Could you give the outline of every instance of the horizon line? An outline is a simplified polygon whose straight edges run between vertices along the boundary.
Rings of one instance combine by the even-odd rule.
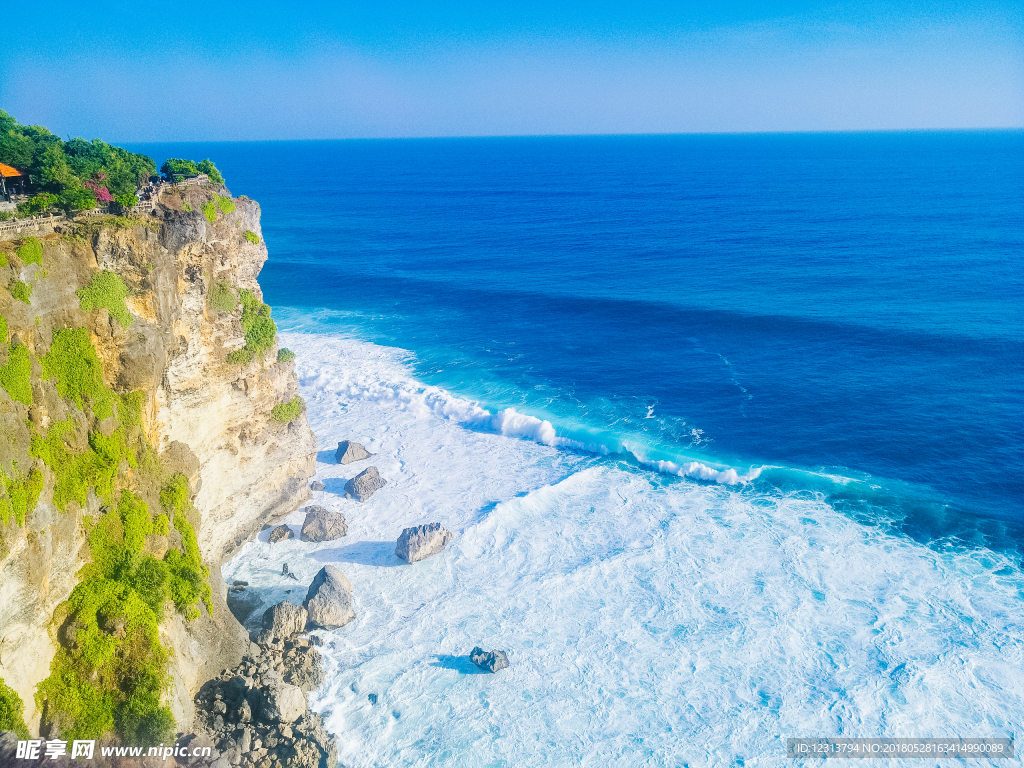
[[[195,139],[103,140],[108,143],[121,145],[136,144],[185,144],[246,143],[323,142],[361,141],[402,141],[535,138],[586,138],[704,136],[740,136],[872,134],[1016,132],[1024,132],[1024,125],[1015,126],[939,128],[904,128],[793,130],[711,131],[591,133],[458,134],[423,136],[370,136],[346,137],[250,139]]]

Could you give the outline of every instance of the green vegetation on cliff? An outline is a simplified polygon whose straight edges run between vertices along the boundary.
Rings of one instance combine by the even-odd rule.
[[[222,175],[211,160],[207,159],[197,163],[193,161],[179,158],[169,158],[161,167],[161,172],[168,181],[175,183],[202,173],[207,175],[212,182],[223,186],[225,182]]]
[[[29,732],[23,718],[23,703],[19,695],[0,678],[0,730],[11,731],[15,732],[19,739],[26,740],[30,738]]]
[[[277,359],[278,363],[285,363],[296,359],[296,353],[290,349],[281,347],[278,352]]]
[[[33,402],[33,397],[31,383],[31,358],[28,349],[20,344],[9,344],[8,349],[8,360],[0,369],[0,384],[12,399],[30,407]],[[6,322],[4,321],[2,330],[6,339]]]
[[[259,236],[254,232],[250,230],[246,230],[244,233],[244,236],[247,242],[254,244],[259,244],[260,240]]]
[[[289,423],[301,414],[305,406],[304,400],[300,396],[296,396],[286,403],[282,403],[274,406],[271,413],[272,419],[280,423]]]
[[[51,665],[51,676],[38,686],[37,698],[40,706],[46,701],[46,719],[57,724],[64,739],[96,739],[113,729],[129,744],[155,744],[173,739],[175,722],[169,708],[160,701],[170,682],[168,671],[169,654],[159,641],[158,625],[168,598],[169,568],[144,550],[146,537],[152,533],[153,525],[147,504],[132,492],[123,490],[116,509],[106,513],[87,534],[94,559],[81,571],[82,579],[55,617],[61,624],[62,643]]]
[[[42,263],[42,244],[36,237],[29,237],[22,241],[17,249],[16,253],[19,259],[26,265],[35,263],[41,265]]]
[[[31,303],[32,286],[21,281],[13,277],[8,285],[8,289],[12,296],[14,298],[27,304]]]
[[[19,527],[24,525],[27,514],[35,509],[44,486],[44,478],[42,472],[34,466],[27,475],[19,479],[7,476],[4,472],[0,470],[0,523],[7,525],[13,517]],[[17,466],[13,468],[17,473]]]
[[[131,323],[132,318],[128,311],[125,300],[130,292],[120,276],[113,272],[104,270],[94,275],[90,284],[76,292],[80,300],[80,310],[89,311],[105,307],[116,320],[126,329]]]
[[[243,306],[242,326],[245,333],[245,348],[254,355],[258,355],[268,350],[273,346],[277,331],[276,325],[271,318],[271,308],[266,304],[258,300],[252,292],[243,288],[240,292],[240,299]]]
[[[226,312],[231,312],[235,310],[238,304],[238,299],[230,284],[224,281],[219,281],[214,284],[210,290],[209,299],[210,306],[219,311]]]
[[[140,182],[155,172],[155,163],[151,158],[110,145],[97,139],[90,142],[80,138],[64,141],[42,126],[25,126],[0,109],[0,162],[14,167],[28,176],[29,192],[36,196],[19,206],[19,213],[26,215],[40,212],[53,205],[69,210],[91,209],[98,203],[106,203],[118,195],[135,192]]]
[[[111,731],[128,744],[155,744],[173,739],[175,724],[169,708],[160,702],[170,683],[168,651],[160,644],[158,627],[171,603],[190,621],[200,616],[199,603],[212,613],[212,592],[188,513],[192,510],[187,479],[178,473],[164,482],[159,497],[163,510],[154,516],[137,489],[158,483],[161,472],[142,431],[143,392],[116,393],[104,384],[102,365],[85,328],[57,330],[47,354],[41,360],[44,375],[51,377],[60,395],[83,414],[52,423],[44,436],[33,430],[31,454],[42,461],[54,475],[53,504],[63,511],[72,500],[85,509],[90,488],[109,509],[97,519],[84,518],[92,560],[80,572],[81,581],[53,616],[61,644],[51,664],[51,675],[38,686],[36,703],[45,708],[47,720],[56,724],[63,738],[100,738]],[[171,516],[181,539],[181,550],[170,548],[161,560],[146,550],[149,536],[168,536]],[[35,468],[27,477],[42,489],[42,474]],[[77,436],[88,426],[86,445]],[[36,500],[26,493],[26,505]]]

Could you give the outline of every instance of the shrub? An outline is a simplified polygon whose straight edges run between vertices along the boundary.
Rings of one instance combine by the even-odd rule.
[[[75,293],[80,299],[80,310],[89,311],[105,307],[113,317],[126,329],[131,323],[132,319],[126,306],[125,299],[129,294],[129,290],[119,275],[107,270],[94,275],[90,284]]]
[[[28,730],[23,718],[24,705],[19,695],[0,678],[0,730],[11,731],[15,732],[19,739],[26,740],[30,738]]]
[[[243,288],[240,292],[240,299],[243,306],[242,326],[245,332],[245,348],[255,356],[264,352],[273,346],[277,330],[276,325],[269,315],[271,311],[269,306],[259,301],[252,292]]]
[[[0,489],[5,493],[0,498],[0,523],[5,525],[13,518],[19,527],[24,525],[28,513],[32,512],[35,508],[43,489],[44,479],[42,472],[34,466],[27,475],[20,479],[8,477],[4,472],[0,471]]]
[[[277,361],[280,363],[286,363],[296,359],[296,353],[286,348],[282,348],[278,350]]]
[[[27,304],[31,303],[30,299],[32,291],[32,286],[16,279],[12,279],[8,285],[8,289],[12,296],[14,298]]]
[[[93,191],[85,187],[71,187],[64,190],[58,197],[57,205],[70,214],[75,211],[91,210],[97,206],[97,198]]]
[[[226,360],[228,364],[246,366],[252,361],[253,357],[252,353],[248,350],[243,348],[230,352],[227,356]]]
[[[19,258],[25,264],[42,264],[42,244],[36,237],[29,237],[22,242],[17,249],[16,253]]]
[[[0,252],[0,267],[7,267],[9,264],[8,257],[6,253]]]
[[[219,210],[226,215],[233,213],[236,209],[235,203],[230,197],[226,196],[216,195],[216,205]]]
[[[224,185],[225,181],[222,175],[210,159],[206,159],[197,163],[197,170],[202,173],[205,173],[214,184]]]
[[[5,221],[11,220],[15,217],[14,213],[10,211],[0,211],[0,222]],[[6,264],[2,265],[6,267]]]
[[[133,193],[126,193],[115,196],[114,200],[123,210],[138,205],[139,201],[138,197]]]
[[[36,195],[24,202],[17,205],[18,213],[23,216],[29,216],[38,214],[45,211],[56,204],[58,200],[57,195],[44,192]]]
[[[8,361],[0,369],[0,385],[5,389],[12,399],[30,407],[33,402],[33,396],[31,384],[31,361],[29,351],[24,345],[9,345]],[[4,336],[6,339],[6,327],[4,327]]]
[[[275,405],[272,410],[271,416],[274,421],[281,423],[289,423],[300,415],[304,409],[305,403],[301,397],[296,396],[286,403]]]
[[[213,201],[209,201],[201,206],[201,209],[208,222],[212,223],[216,220],[217,209],[216,205]]]
[[[186,212],[191,212],[192,208],[190,204],[186,202],[183,202],[183,210]]]
[[[167,515],[164,513],[160,513],[154,520],[154,525],[153,534],[158,535],[165,536],[169,535],[169,521]]]
[[[238,304],[238,299],[235,293],[227,282],[223,281],[219,281],[212,286],[209,296],[209,300],[210,306],[219,311],[226,312],[234,311]]]
[[[246,230],[244,234],[245,240],[253,244],[259,244],[260,240],[259,236],[254,232],[250,230]]]

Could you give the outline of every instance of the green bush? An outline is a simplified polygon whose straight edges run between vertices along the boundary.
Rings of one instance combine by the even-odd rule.
[[[212,223],[216,220],[217,208],[215,202],[209,201],[201,206],[201,209],[208,222]]]
[[[62,208],[65,212],[70,213],[77,211],[86,211],[95,208],[97,204],[97,200],[92,190],[85,187],[68,187],[58,197],[57,205]]]
[[[58,200],[57,195],[44,192],[35,195],[28,200],[17,205],[18,215],[25,216],[32,216],[44,212],[51,207],[57,204]]]
[[[169,521],[167,515],[164,513],[160,513],[154,520],[154,525],[153,534],[158,535],[165,536],[169,535]]]
[[[184,211],[187,212],[191,212],[192,208],[190,204],[184,201],[182,206]]]
[[[224,185],[225,181],[222,175],[210,159],[205,159],[197,164],[198,171],[207,175],[214,184]]]
[[[124,193],[114,197],[114,201],[123,209],[130,208],[138,205],[139,201],[138,197],[133,193]]]
[[[224,281],[219,281],[212,286],[209,296],[210,306],[219,311],[226,312],[234,311],[238,304],[238,299],[230,284]]]
[[[259,236],[254,232],[250,230],[246,230],[244,234],[245,239],[249,242],[255,244],[259,244],[260,240]]]
[[[10,211],[0,211],[0,222],[7,221],[15,218],[15,214]]]
[[[240,299],[243,306],[242,326],[245,333],[245,348],[255,356],[264,352],[273,346],[277,331],[276,325],[270,316],[271,311],[269,306],[259,301],[252,292],[243,288],[240,292]]]
[[[31,360],[29,351],[24,345],[9,345],[8,359],[7,363],[0,367],[0,385],[5,389],[12,399],[30,407],[33,402],[33,396],[31,384]],[[6,327],[4,327],[4,335],[6,338]]]
[[[7,342],[8,334],[8,324],[6,318],[0,315],[0,344],[3,344]]]
[[[234,212],[237,207],[231,197],[218,195],[216,197],[216,205],[219,210],[226,215],[228,215]]]
[[[9,266],[8,256],[5,252],[0,252],[0,267],[5,267]]]
[[[36,237],[29,237],[22,242],[17,249],[16,253],[19,258],[26,265],[34,263],[42,265],[42,244]]]
[[[296,396],[286,403],[275,405],[272,410],[271,416],[274,421],[281,423],[289,423],[301,414],[305,406],[304,400],[300,396]]]
[[[296,359],[296,353],[287,348],[280,348],[278,352],[277,359],[278,363],[284,363],[289,362]]]
[[[252,362],[253,358],[253,354],[249,350],[242,348],[231,352],[227,355],[226,360],[228,364],[245,366]]]
[[[89,311],[105,307],[113,317],[126,329],[131,323],[132,319],[126,305],[125,299],[129,294],[129,290],[119,275],[106,269],[94,275],[90,285],[75,292],[80,299],[80,310]]]
[[[8,289],[12,296],[14,298],[27,304],[31,303],[32,286],[14,278],[8,283]]]
[[[0,730],[15,732],[20,740],[26,740],[30,738],[29,732],[23,717],[24,705],[19,695],[0,678]]]

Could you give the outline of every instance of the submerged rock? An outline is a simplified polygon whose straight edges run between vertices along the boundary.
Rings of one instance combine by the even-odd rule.
[[[454,538],[454,534],[441,526],[438,522],[404,529],[398,540],[395,551],[396,555],[410,563],[419,561],[442,551],[448,542]]]
[[[308,506],[306,510],[306,514],[301,531],[302,540],[313,542],[322,542],[335,540],[347,535],[347,523],[343,514],[333,512],[321,506]]]
[[[344,573],[333,566],[328,565],[320,570],[310,585],[304,605],[308,613],[308,621],[311,626],[327,629],[334,629],[345,625],[355,618],[354,603],[351,593],[352,587]]]
[[[470,660],[479,667],[494,673],[509,666],[509,662],[506,653],[502,651],[485,652],[481,647],[474,647],[470,654]]]
[[[280,525],[272,530],[268,538],[269,543],[277,543],[284,540],[289,539],[294,537],[294,534],[289,525]]]
[[[260,634],[260,639],[256,641],[262,644],[274,638],[281,640],[285,640],[304,631],[307,623],[307,611],[304,607],[295,605],[289,602],[281,602],[268,609],[263,615],[262,622],[264,630]]]
[[[345,487],[346,493],[349,496],[363,502],[370,498],[376,491],[385,486],[387,481],[380,476],[376,467],[369,467],[357,476],[348,481]]]
[[[338,443],[338,448],[336,452],[336,458],[339,464],[346,464],[367,459],[372,455],[359,443],[350,441],[343,441]]]
[[[315,492],[320,492],[325,490],[325,485],[322,481],[314,480],[310,486],[311,490]]]

